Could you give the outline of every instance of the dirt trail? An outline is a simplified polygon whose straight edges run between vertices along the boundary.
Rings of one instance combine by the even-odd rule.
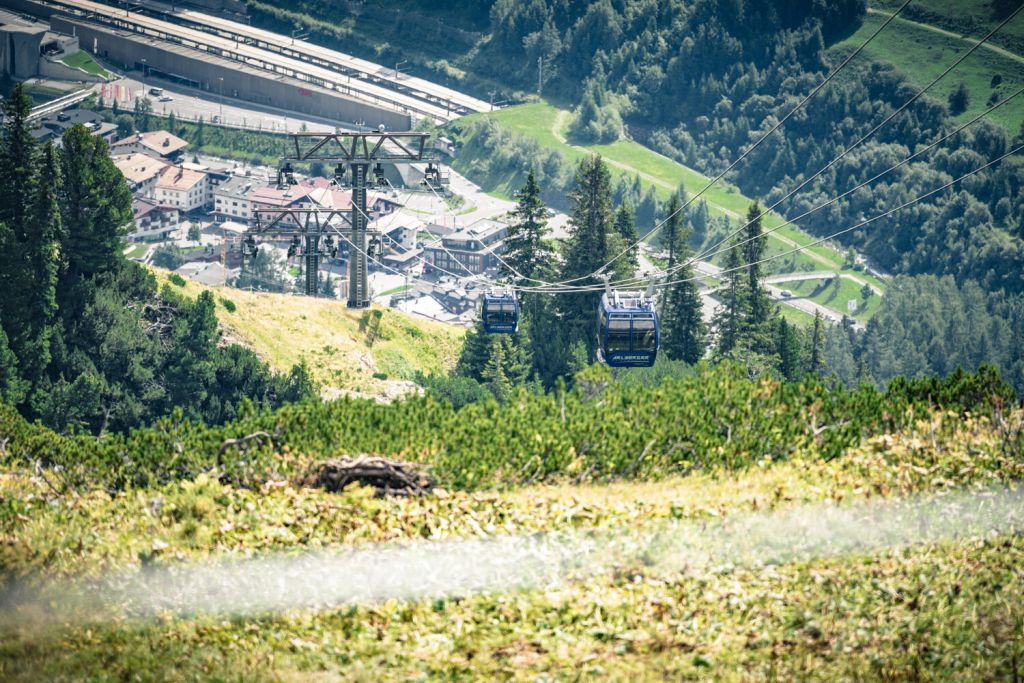
[[[963,41],[967,43],[973,44],[978,42],[979,38],[956,33],[928,24],[919,22],[901,17],[898,17],[896,21],[908,24],[942,35]],[[986,42],[982,47],[1019,63],[1024,64],[1024,57],[999,46]],[[868,8],[868,14],[873,14],[885,17],[889,17],[893,13],[883,10]]]

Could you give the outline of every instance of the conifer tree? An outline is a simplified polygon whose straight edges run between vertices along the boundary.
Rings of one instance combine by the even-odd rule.
[[[10,99],[4,103],[5,118],[0,145],[0,176],[3,187],[0,193],[4,202],[0,209],[0,285],[7,294],[0,302],[6,335],[5,345],[12,357],[17,359],[21,395],[32,389],[41,379],[50,361],[50,345],[55,315],[56,240],[60,225],[57,198],[59,167],[55,148],[48,144],[41,155],[29,129],[30,102],[18,86]]]
[[[512,384],[505,371],[505,343],[496,340],[491,346],[491,353],[481,373],[482,379],[497,400],[503,402],[511,390]]]
[[[505,243],[506,250],[502,258],[508,265],[502,267],[504,276],[511,278],[516,277],[516,273],[527,279],[540,277],[549,272],[553,249],[546,239],[548,231],[546,216],[546,208],[541,197],[541,190],[532,167],[528,174],[525,185],[516,193],[517,206],[511,213],[513,220],[509,227]]]
[[[699,361],[705,354],[707,328],[702,316],[702,303],[692,265],[687,264],[672,276],[682,281],[673,284],[667,291],[665,307],[666,319],[662,326],[664,339],[663,347],[669,358],[683,360],[688,363],[693,364]]]
[[[768,236],[763,234],[760,203],[755,200],[748,210],[746,218],[748,224],[742,234],[742,255],[745,265],[747,281],[745,291],[748,301],[746,307],[747,317],[743,324],[741,334],[747,338],[752,348],[761,353],[769,353],[773,350],[771,342],[771,320],[776,311],[767,291],[763,285],[764,269],[760,262],[764,259]]]
[[[789,324],[783,317],[779,316],[776,326],[775,342],[776,350],[779,360],[779,373],[788,381],[798,381],[803,373],[803,362],[799,334],[795,327]]]
[[[626,247],[630,247],[626,255],[621,259],[629,264],[627,278],[635,273],[639,265],[638,253],[639,243],[639,237],[636,225],[635,216],[632,206],[628,201],[624,201],[619,207],[615,215],[614,225],[615,231],[624,245],[620,248],[612,250],[617,253]],[[618,274],[621,280],[622,275]]]
[[[814,322],[808,340],[808,348],[806,354],[807,363],[806,368],[807,374],[817,377],[823,373],[824,367],[824,337],[825,333],[822,316],[820,310],[816,310]]]
[[[32,135],[29,120],[33,103],[24,91],[23,84],[18,83],[8,98],[3,101],[2,108],[3,125],[0,131],[0,221],[8,225],[18,242],[24,242],[29,219],[30,204],[36,192],[38,145]]]
[[[666,291],[661,315],[662,347],[669,358],[694,364],[703,357],[705,350],[706,327],[702,317],[702,303],[692,264],[689,263],[688,230],[684,227],[680,210],[681,202],[677,193],[672,193],[666,210],[668,214],[664,225],[666,246],[669,253],[669,266],[670,278],[676,281]]]
[[[574,204],[569,223],[569,239],[565,251],[565,263],[561,276],[562,280],[573,280],[579,283],[594,283],[588,277],[599,270],[610,260],[608,235],[613,228],[610,173],[600,156],[595,155],[583,159],[579,164],[576,175],[576,187],[569,195]],[[584,292],[560,295],[559,303],[570,346],[578,342],[584,343],[587,359],[594,360],[596,350],[596,315],[600,292]]]
[[[62,284],[73,284],[76,280],[113,269],[124,261],[121,250],[123,236],[132,219],[132,196],[121,174],[111,160],[107,143],[100,138],[94,136],[83,126],[77,125],[65,132],[62,141],[62,184],[60,189],[61,223]]]
[[[7,336],[4,330],[2,318],[0,320],[0,400],[13,405],[20,405],[26,396],[26,385],[19,372],[19,360],[9,348]]]
[[[532,168],[524,185],[516,194],[517,208],[511,213],[513,219],[506,242],[506,251],[503,258],[508,265],[503,267],[503,274],[510,278],[516,277],[516,273],[522,276],[524,285],[535,285],[534,280],[549,278],[553,270],[554,249],[547,239],[548,230],[545,206],[541,197],[541,189]],[[547,319],[552,315],[543,295],[526,292],[520,294],[520,330],[512,339],[521,361],[526,362],[541,376],[547,375],[550,369],[547,355],[535,356],[533,350],[551,342],[550,338],[539,338],[541,334],[549,334],[551,325]]]
[[[719,356],[727,356],[732,353],[740,341],[747,315],[749,300],[746,290],[747,276],[742,266],[741,247],[735,244],[727,252],[724,264],[724,275],[725,281],[722,291],[722,301],[716,312],[713,323],[717,334],[717,346],[716,351]]]
[[[57,149],[49,142],[43,150],[40,161],[40,171],[30,212],[30,221],[26,228],[26,238],[21,250],[23,269],[19,297],[26,308],[24,327],[18,343],[17,352],[22,364],[22,376],[35,386],[41,380],[50,362],[50,345],[56,323],[57,311],[56,291],[58,268],[58,239],[61,229],[59,204],[60,168]]]
[[[472,378],[477,381],[483,381],[483,371],[490,358],[490,336],[484,330],[482,320],[478,319],[473,328],[467,331],[455,370],[456,375]]]
[[[699,246],[705,241],[710,221],[709,211],[705,200],[701,199],[694,209],[691,211],[690,222],[693,232],[694,245]]]
[[[677,193],[672,193],[666,208],[666,215],[662,229],[663,241],[668,252],[668,270],[672,270],[680,257],[680,248],[684,248],[685,242],[682,238],[684,230],[680,199]]]

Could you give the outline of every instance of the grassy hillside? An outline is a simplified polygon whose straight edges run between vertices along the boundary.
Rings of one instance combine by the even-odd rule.
[[[212,288],[218,303],[217,315],[228,338],[250,347],[276,370],[285,371],[305,359],[314,378],[333,395],[339,390],[379,397],[391,396],[402,391],[396,380],[410,380],[418,370],[425,373],[446,371],[454,365],[464,332],[462,328],[442,324],[389,309],[350,310],[343,301],[265,293],[255,293],[229,288]],[[187,280],[183,291],[194,297],[207,288]],[[166,272],[156,271],[159,279],[166,283]],[[234,304],[234,311],[225,306],[224,298]]]
[[[980,38],[998,25],[1018,3],[995,0],[916,0],[904,12],[907,19],[948,30],[967,37]],[[1024,54],[1024,24],[1019,18],[1010,22],[990,40],[993,45],[1001,47],[1019,55]],[[870,3],[872,10],[891,12],[896,10],[902,3],[897,0],[874,0]],[[1003,6],[1003,12],[997,10],[998,4]]]
[[[660,197],[665,200],[681,183],[693,195],[709,183],[711,179],[632,140],[622,140],[609,144],[575,145],[567,139],[567,130],[572,114],[543,102],[510,107],[491,113],[473,115],[462,120],[468,122],[489,118],[514,133],[535,140],[542,148],[555,150],[574,163],[588,154],[599,153],[609,165],[613,181],[624,174],[630,177],[639,174],[644,187],[654,186]],[[470,142],[461,151],[453,166],[457,170],[482,183],[485,189],[508,198],[522,185],[524,179],[515,174],[481,177],[475,170],[475,161],[490,152],[479,149]],[[727,216],[736,226],[743,219],[752,199],[744,196],[734,185],[719,181],[703,195],[713,216]],[[802,268],[844,270],[844,256],[821,244],[787,257],[789,271]],[[768,255],[789,251],[800,245],[808,245],[814,239],[794,226],[786,226],[769,236]],[[767,230],[775,228],[785,221],[775,214],[770,214],[762,220]],[[885,284],[869,275],[863,276],[884,289]]]
[[[998,22],[987,25],[972,38],[946,34],[924,24],[898,18],[873,41],[864,52],[868,58],[893,63],[918,87],[925,86],[941,73]],[[989,108],[988,99],[994,93],[1004,97],[1024,85],[1024,60],[1020,56],[981,47],[952,72],[929,90],[929,95],[944,103],[961,81],[970,91],[970,106],[956,120],[965,122]],[[1015,134],[1024,122],[1024,106],[1016,100],[994,112],[990,118]],[[885,13],[873,13],[867,16],[860,29],[839,45],[852,46],[861,44],[885,20]],[[982,2],[969,2],[954,11],[969,25],[969,17],[984,16],[978,6]],[[1021,32],[1024,21],[1019,16],[1002,30]],[[951,2],[936,0],[932,4],[954,13]],[[1003,81],[993,88],[993,77],[999,75]]]
[[[62,680],[356,680],[919,680],[1013,680],[1022,659],[1024,538],[990,533],[954,540],[759,565],[708,562],[677,556],[676,561],[623,563],[587,577],[509,591],[461,592],[418,600],[380,598],[320,610],[295,609],[277,613],[220,615],[164,613],[156,618],[124,618],[115,603],[75,621],[67,613],[47,622],[44,606],[0,610],[0,678],[11,681]],[[833,506],[926,492],[941,492],[1018,480],[1024,472],[1020,458],[1010,455],[999,431],[984,419],[935,414],[900,433],[880,434],[831,462],[795,458],[779,465],[766,461],[743,473],[694,474],[656,483],[539,486],[498,494],[445,493],[422,498],[376,499],[360,488],[333,495],[285,484],[250,490],[225,486],[210,478],[112,496],[100,490],[62,498],[29,471],[0,470],[0,578],[27,577],[44,599],[57,596],[39,580],[73,576],[108,577],[125,570],[130,580],[147,571],[217,558],[365,547],[376,542],[468,539],[575,529],[603,530],[624,537],[641,530],[690,524],[712,528],[721,520],[738,520],[752,512],[776,514],[807,504]],[[427,563],[413,567],[390,564],[387,571],[412,577],[454,569]],[[329,576],[325,581],[344,584],[347,577]]]

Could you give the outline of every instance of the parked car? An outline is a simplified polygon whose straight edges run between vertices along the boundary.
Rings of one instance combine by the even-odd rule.
[[[159,98],[160,103],[161,102],[169,102],[173,101],[173,97],[169,95],[164,95]]]

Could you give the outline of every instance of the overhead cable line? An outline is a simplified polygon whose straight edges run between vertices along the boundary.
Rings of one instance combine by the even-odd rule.
[[[715,244],[666,272],[668,274],[684,269],[696,261],[719,254],[732,246],[720,249],[722,245],[787,200],[858,147],[866,140],[905,110],[985,43],[998,31],[1024,9],[1023,4],[1013,12],[963,54],[927,85],[817,172],[806,179],[771,206],[763,210],[760,214],[726,235]],[[852,189],[764,233],[769,234],[794,223],[819,210],[838,201],[917,157],[981,119],[1022,93],[1018,90],[973,119],[930,145]],[[661,221],[635,244],[640,243],[655,232],[697,198],[698,194]],[[598,273],[622,255],[620,254],[600,269]],[[748,238],[733,247],[750,242],[753,238]],[[640,284],[646,280],[636,278],[635,283]],[[574,280],[564,280],[561,285]]]
[[[886,217],[920,202],[957,184],[970,177],[987,169],[1009,157],[1024,151],[1024,143],[983,165],[939,186],[896,207],[847,227],[805,245],[801,245],[790,250],[731,268],[718,270],[716,276],[733,272],[772,261],[813,247]],[[650,284],[657,289],[663,289],[680,283],[698,280],[700,275],[686,278],[656,282]],[[574,292],[595,291],[602,291],[606,286],[602,284],[576,288]],[[560,291],[548,293],[565,293]]]

